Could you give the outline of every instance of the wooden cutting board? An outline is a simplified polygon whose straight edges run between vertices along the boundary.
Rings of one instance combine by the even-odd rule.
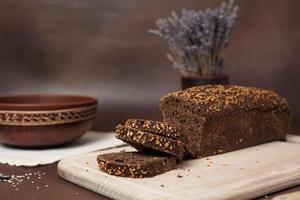
[[[300,184],[300,143],[277,142],[273,142],[232,152],[200,159],[182,162],[176,169],[152,178],[137,179],[117,177],[106,174],[98,170],[96,160],[98,154],[109,152],[117,152],[121,150],[134,150],[129,147],[108,150],[75,156],[61,160],[58,165],[58,174],[63,178],[71,182],[103,195],[113,199],[126,200],[181,200],[210,199],[248,199],[257,197]]]

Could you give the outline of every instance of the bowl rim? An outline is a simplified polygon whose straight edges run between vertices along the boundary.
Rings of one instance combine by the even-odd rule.
[[[55,110],[59,110],[72,108],[88,106],[97,104],[97,99],[93,97],[81,95],[58,94],[19,94],[15,95],[0,95],[0,110],[28,111],[32,111]],[[41,102],[37,103],[38,102],[28,103],[29,102],[23,103],[14,103],[16,102],[9,103],[9,100],[15,99],[14,100],[24,99],[24,98],[28,100],[28,99],[32,98],[45,99],[45,102]],[[59,100],[56,102],[47,102],[47,98],[55,99]]]

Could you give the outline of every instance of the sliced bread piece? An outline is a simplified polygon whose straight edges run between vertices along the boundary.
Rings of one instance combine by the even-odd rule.
[[[159,122],[160,121],[155,121],[143,119],[128,119],[125,124],[125,126],[139,130],[148,132],[163,136],[169,137],[173,139],[177,139],[181,136],[183,135],[181,129],[168,125],[170,124]]]
[[[182,160],[185,153],[185,151],[184,144],[179,140],[175,140],[171,138],[166,137],[150,133],[145,131],[141,131],[136,129],[127,127],[122,125],[118,125],[116,128],[116,138],[117,138],[129,144],[139,150],[142,150],[146,152],[159,152],[174,156],[179,160]]]
[[[125,124],[126,127],[133,128],[142,131],[144,131],[155,134],[155,135],[159,135],[171,138],[183,142],[188,154],[192,156],[190,157],[196,157],[196,153],[197,149],[195,144],[194,146],[193,143],[189,143],[188,134],[183,134],[183,132],[180,128],[173,126],[170,125],[170,124],[157,121],[142,119],[128,119]],[[189,144],[188,146],[184,144]]]
[[[151,155],[140,152],[119,152],[117,153],[110,153],[99,155],[98,154],[97,159],[98,165],[100,170],[111,175],[126,177],[139,178],[151,177],[165,172],[174,169],[176,165],[176,157],[157,155]]]

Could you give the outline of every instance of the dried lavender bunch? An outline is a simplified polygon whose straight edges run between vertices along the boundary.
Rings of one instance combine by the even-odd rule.
[[[196,11],[183,9],[180,16],[173,12],[171,16],[165,19],[158,19],[156,22],[157,29],[150,29],[149,32],[159,36],[168,42],[170,50],[170,54],[167,54],[167,58],[174,64],[174,68],[178,69],[182,74],[183,76],[190,77],[215,77],[222,74],[223,66],[223,59],[221,56],[222,50],[228,46],[230,31],[231,33],[237,14],[238,6],[234,5],[234,1],[232,0],[227,3],[223,2],[220,7],[212,10],[207,8],[205,11]]]

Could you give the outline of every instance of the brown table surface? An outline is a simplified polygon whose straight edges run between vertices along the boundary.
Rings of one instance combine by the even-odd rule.
[[[57,175],[56,170],[57,163],[48,165],[30,168],[28,167],[15,167],[7,165],[0,164],[0,173],[11,175],[23,175],[26,173],[37,173],[35,172],[46,173],[40,179],[32,175],[30,179],[24,179],[24,181],[15,187],[13,187],[8,183],[4,182],[0,182],[0,200],[39,200],[56,199],[54,200],[75,199],[94,200],[98,199],[103,200],[109,199],[108,198],[87,190],[74,184],[68,182],[62,179]],[[269,199],[280,194],[292,192],[296,191],[300,191],[300,185],[295,187],[263,197],[263,199]]]

